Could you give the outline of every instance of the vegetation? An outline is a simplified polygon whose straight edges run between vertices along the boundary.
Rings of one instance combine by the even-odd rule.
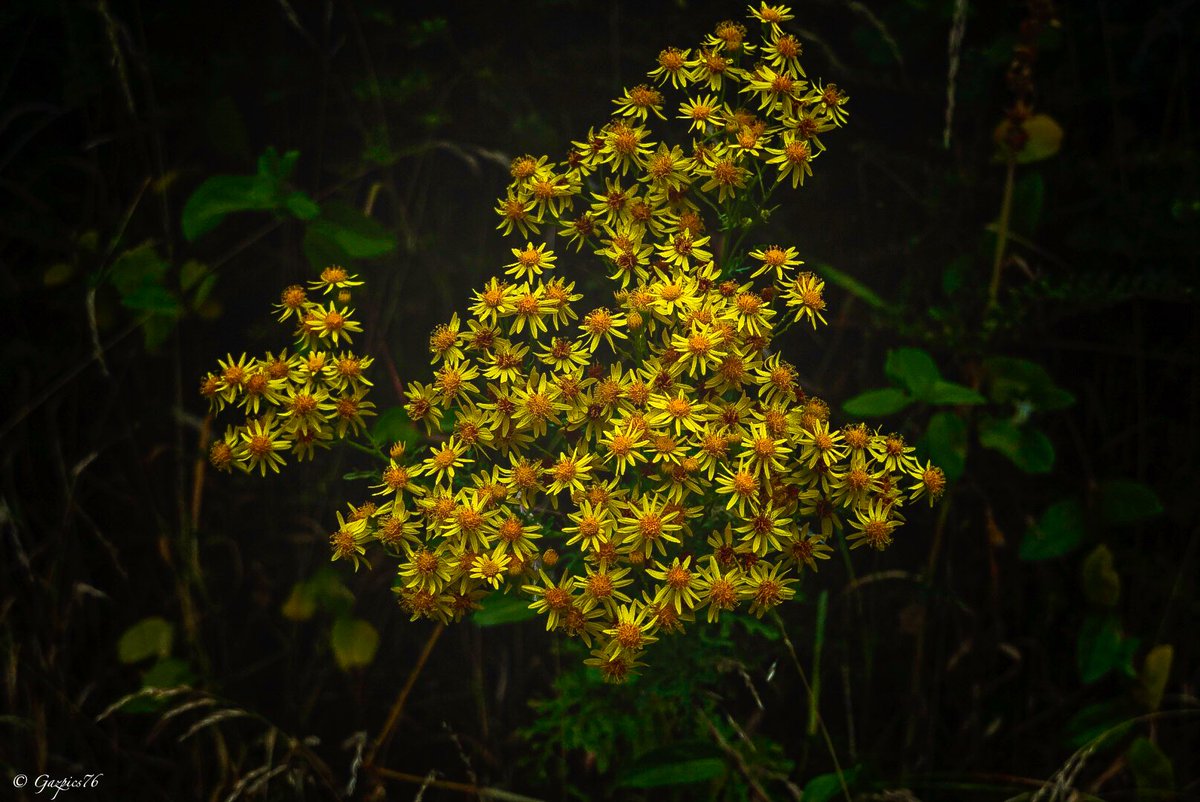
[[[4,12],[3,307],[14,331],[4,342],[7,411],[0,418],[4,702],[0,759],[12,777],[65,779],[100,772],[99,792],[131,798],[419,798],[566,799],[1165,799],[1196,793],[1196,536],[1197,181],[1187,70],[1196,9],[943,2],[730,7],[711,2],[654,8],[549,2],[504,9],[455,4],[420,15],[366,0],[319,8],[253,3],[220,16],[196,5],[18,3]]]

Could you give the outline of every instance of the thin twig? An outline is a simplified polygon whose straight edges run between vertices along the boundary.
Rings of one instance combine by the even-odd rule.
[[[373,769],[376,757],[382,758],[382,753],[386,748],[403,710],[408,697],[432,651],[434,646],[445,628],[444,624],[439,622],[431,632],[417,660],[391,708],[386,722],[371,746],[364,761],[364,766]]]
[[[502,802],[543,802],[543,800],[499,789],[445,780],[432,779],[428,777],[401,772],[383,768],[373,768],[374,773],[381,778],[397,781],[461,792],[468,795],[477,796]]]

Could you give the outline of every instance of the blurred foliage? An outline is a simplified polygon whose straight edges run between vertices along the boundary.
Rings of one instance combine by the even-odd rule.
[[[460,783],[543,799],[834,799],[1187,798],[1197,793],[1197,576],[1200,316],[1195,311],[1200,202],[1191,45],[1200,31],[1196,4],[1067,3],[1037,38],[1036,108],[1016,149],[1005,77],[1030,4],[918,0],[806,4],[795,22],[812,75],[835,74],[855,100],[846,144],[825,156],[801,203],[773,212],[768,233],[796,243],[829,286],[830,322],[800,364],[805,387],[903,434],[955,478],[943,510],[912,518],[897,546],[856,573],[830,559],[777,629],[741,620],[664,645],[657,669],[628,687],[601,686],[559,642],[499,603],[444,637],[396,610],[388,578],[327,568],[326,526],[354,475],[373,466],[355,451],[266,483],[210,474],[202,461],[209,432],[189,377],[246,339],[265,351],[273,328],[263,310],[278,287],[312,278],[325,261],[343,261],[370,281],[364,350],[380,358],[378,441],[417,436],[386,410],[401,404],[402,379],[424,370],[426,337],[494,267],[481,255],[500,252],[490,208],[514,154],[561,151],[669,44],[689,43],[745,4],[450,3],[421,10],[376,1],[210,5],[15,0],[0,10],[0,304],[9,332],[0,345],[0,540],[3,544],[0,764],[12,775],[105,773],[104,793],[157,799],[366,797],[379,782],[399,797],[462,798]],[[365,772],[362,761],[416,665],[392,744],[372,754],[391,774]],[[964,10],[961,50],[946,52],[958,9]]]

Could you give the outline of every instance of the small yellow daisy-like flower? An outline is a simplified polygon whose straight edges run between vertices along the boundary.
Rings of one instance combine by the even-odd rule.
[[[366,519],[347,521],[339,511],[336,516],[340,527],[329,538],[331,549],[331,561],[336,561],[340,559],[349,559],[357,572],[360,563],[366,563],[369,569],[370,563],[364,558],[365,552],[365,543],[369,536]]]
[[[764,64],[760,64],[756,71],[751,73],[746,86],[741,89],[741,93],[757,93],[760,99],[759,110],[770,114],[781,104],[794,102],[807,83],[784,72],[777,72]]]
[[[892,543],[892,533],[903,521],[893,507],[878,500],[855,510],[855,518],[851,523],[854,530],[847,538],[851,549],[866,545],[880,552]]]
[[[689,131],[697,131],[701,134],[706,134],[710,127],[720,127],[722,123],[722,113],[721,106],[715,95],[697,96],[689,98],[680,105],[678,118],[691,121]]]
[[[539,572],[540,585],[526,585],[521,589],[526,593],[535,597],[535,601],[529,605],[531,609],[547,617],[547,628],[548,632],[559,627],[568,611],[573,607],[573,596],[571,590],[572,581],[568,579],[560,583],[553,581],[544,570]]]
[[[284,322],[293,316],[299,318],[303,316],[303,311],[309,303],[305,289],[298,285],[291,285],[283,290],[280,297],[280,303],[275,306],[279,313],[278,322]]]
[[[304,321],[304,328],[318,338],[331,340],[334,346],[339,344],[340,339],[351,342],[351,333],[358,333],[362,331],[362,324],[352,319],[353,310],[348,307],[338,309],[337,304],[331,302],[328,307],[319,304],[313,305]]]
[[[491,277],[482,290],[474,292],[475,301],[470,309],[473,316],[482,323],[490,325],[497,325],[500,319],[512,313],[513,308],[512,286],[496,277]]]
[[[631,599],[622,589],[632,584],[634,580],[628,577],[631,568],[611,568],[607,562],[602,562],[594,568],[590,566],[585,567],[584,576],[575,576],[575,588],[579,593],[584,608],[599,607],[610,615],[614,615],[620,602],[630,603]]]
[[[778,164],[780,173],[777,180],[781,183],[791,176],[793,189],[803,184],[805,176],[812,176],[811,162],[816,157],[808,141],[796,138],[795,134],[790,131],[785,131],[782,136],[782,145],[778,148],[766,148],[767,153],[772,154],[772,158],[768,159],[766,164]]]
[[[623,176],[632,168],[638,170],[642,169],[646,159],[651,150],[651,144],[646,141],[648,132],[644,127],[630,124],[623,120],[615,120],[604,127],[601,136],[603,143],[599,156],[604,163],[609,164],[614,172]]]
[[[760,562],[752,567],[746,581],[746,591],[751,601],[750,612],[760,617],[766,612],[795,596],[795,590],[790,586],[796,583],[796,578],[780,575],[781,565]]]
[[[762,489],[758,476],[747,461],[743,459],[736,468],[726,467],[718,477],[715,489],[718,494],[730,496],[724,509],[733,511],[739,516],[744,516],[748,507],[752,507],[757,504],[759,495]]]
[[[850,98],[835,84],[831,83],[823,85],[818,81],[803,99],[805,103],[814,103],[818,114],[826,115],[837,125],[844,125],[848,119],[848,113],[844,107]]]
[[[823,296],[825,284],[823,280],[811,273],[806,272],[798,275],[793,281],[789,283],[783,297],[787,306],[796,308],[796,320],[808,319],[815,331],[818,322],[826,323],[823,313],[826,308],[826,303]]]
[[[442,362],[449,364],[455,364],[463,359],[465,355],[461,347],[462,340],[460,331],[461,325],[457,313],[453,313],[449,323],[436,326],[429,338],[429,350],[432,355],[431,364]]]
[[[674,395],[658,394],[651,395],[649,403],[649,413],[646,417],[646,422],[652,427],[663,427],[672,431],[677,435],[697,432],[704,426],[707,407],[706,403],[687,397],[686,390],[680,389]]]
[[[358,276],[349,274],[342,266],[332,265],[322,269],[319,279],[309,282],[309,289],[320,290],[324,295],[336,290],[340,290],[363,285],[362,281],[358,280]]]
[[[710,240],[709,236],[694,236],[690,231],[680,231],[670,238],[668,242],[655,246],[659,256],[670,265],[675,265],[686,271],[695,265],[711,261],[712,253],[704,248]]]
[[[698,575],[692,564],[692,555],[685,555],[682,560],[677,555],[668,566],[661,563],[655,568],[648,568],[646,572],[649,576],[659,580],[662,584],[657,587],[654,597],[654,602],[665,603],[673,607],[676,613],[682,614],[685,609],[691,611],[700,604],[700,597],[696,590]]]
[[[518,248],[511,249],[516,261],[506,266],[506,274],[514,276],[519,281],[530,280],[539,276],[544,271],[553,268],[556,258],[553,251],[546,251],[546,244],[542,243],[535,248],[531,241],[524,249]]]
[[[516,195],[510,190],[505,198],[500,199],[495,211],[501,218],[501,222],[496,226],[506,235],[511,234],[515,228],[522,236],[538,232],[542,219],[542,212],[536,208],[536,203],[529,197]]]
[[[830,560],[833,550],[824,539],[810,534],[808,524],[804,524],[803,528],[785,543],[784,553],[786,560],[800,570],[806,567],[814,572],[818,570],[817,560]]]
[[[944,494],[947,483],[946,477],[942,469],[928,462],[923,466],[915,462],[908,472],[911,477],[917,480],[909,498],[914,501],[924,495],[928,498],[931,506]]]
[[[377,413],[372,411],[375,407],[374,403],[365,399],[367,388],[361,388],[347,395],[345,394],[331,398],[335,413],[334,418],[338,438],[344,438],[348,432],[357,434],[366,427],[364,416],[373,416]]]
[[[802,45],[794,36],[777,31],[763,48],[762,53],[769,65],[785,74],[806,77],[804,72],[799,62],[799,58],[803,51]]]
[[[517,335],[528,328],[530,338],[537,340],[539,334],[549,331],[544,318],[555,313],[555,300],[547,298],[542,284],[535,287],[523,283],[514,293],[512,322],[509,331],[509,335]]]
[[[692,77],[688,68],[689,50],[683,50],[673,47],[668,47],[660,52],[656,60],[658,65],[648,73],[648,77],[654,79],[656,83],[661,84],[669,81],[674,88],[685,88]]]
[[[619,605],[612,626],[604,630],[604,634],[611,638],[605,649],[605,654],[611,659],[636,656],[648,645],[656,641],[657,637],[653,635],[653,620],[649,618],[647,608],[638,601],[628,605]]]
[[[699,50],[695,59],[690,62],[691,73],[694,81],[699,84],[705,84],[711,91],[722,91],[726,77],[736,82],[741,74],[719,47],[710,46]]]
[[[546,470],[546,475],[551,481],[547,489],[548,494],[555,495],[564,491],[577,492],[582,492],[584,488],[584,483],[590,481],[592,473],[592,466],[595,456],[587,453],[580,454],[577,446],[571,453],[561,452],[557,461]]]
[[[797,258],[797,250],[793,247],[784,248],[776,245],[750,251],[749,256],[763,263],[750,276],[756,278],[766,273],[772,273],[776,281],[783,281],[785,274],[791,269],[804,263]]]
[[[746,187],[749,171],[739,164],[740,156],[739,152],[729,148],[720,148],[713,151],[713,156],[710,162],[695,169],[695,174],[707,179],[701,187],[702,192],[718,191],[717,203],[723,203],[737,196],[738,192]]]
[[[424,475],[432,476],[436,485],[447,483],[453,480],[455,470],[475,461],[467,458],[467,450],[453,434],[447,441],[430,449],[431,455],[422,463],[421,470]]]
[[[662,112],[663,96],[660,91],[644,84],[640,84],[634,87],[625,89],[622,97],[612,101],[617,107],[617,114],[636,119],[640,122],[645,122],[652,111],[660,119],[666,119]]]
[[[490,554],[479,557],[472,565],[469,574],[470,578],[484,581],[493,589],[498,589],[504,579],[504,575],[512,558],[504,552],[504,545],[498,545]]]
[[[416,382],[410,382],[406,389],[406,402],[404,407],[412,423],[421,423],[430,435],[441,427],[442,411],[438,404],[438,390],[432,385],[427,385]]]
[[[745,579],[735,557],[725,569],[718,561],[718,556],[710,555],[708,564],[700,570],[696,588],[702,604],[707,606],[707,619],[709,623],[719,620],[721,612],[734,610],[746,596]]]
[[[602,339],[610,346],[615,348],[614,337],[626,340],[626,335],[620,330],[626,323],[625,315],[613,312],[605,307],[598,307],[585,315],[580,326],[584,336],[588,341],[589,353],[594,353]]]
[[[287,450],[292,446],[284,432],[278,427],[276,418],[271,413],[249,421],[240,434],[241,441],[234,451],[234,458],[248,472],[252,472],[257,468],[264,477],[268,466],[276,474],[286,462],[279,452]]]

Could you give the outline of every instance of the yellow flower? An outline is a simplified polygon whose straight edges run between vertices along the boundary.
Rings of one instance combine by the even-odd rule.
[[[746,580],[747,592],[751,601],[750,612],[759,617],[773,608],[795,596],[795,590],[790,586],[796,583],[796,578],[780,575],[780,565],[760,562],[751,568],[750,573]]]
[[[495,211],[501,218],[501,222],[496,226],[506,235],[511,234],[515,228],[523,236],[539,231],[542,220],[542,212],[536,208],[534,201],[527,196],[517,196],[510,189],[505,198],[500,199]]]
[[[286,435],[277,425],[276,419],[272,413],[255,419],[249,420],[240,434],[241,440],[234,452],[234,456],[238,463],[251,473],[257,468],[264,477],[268,466],[274,472],[279,472],[279,467],[285,464],[285,460],[278,452],[287,450],[292,446]]]
[[[453,313],[449,324],[440,324],[435,327],[429,338],[429,350],[432,355],[431,364],[442,362],[449,364],[455,364],[464,358],[464,353],[460,346],[462,341],[460,330],[460,323],[457,313]]]
[[[324,294],[352,287],[361,286],[364,282],[358,280],[358,276],[349,274],[342,266],[332,265],[323,269],[318,280],[309,282],[309,288],[313,290],[319,290]]]
[[[313,305],[304,321],[302,329],[307,334],[323,340],[328,339],[336,346],[341,338],[348,342],[352,341],[350,334],[363,331],[360,323],[352,319],[353,310],[348,307],[339,310],[336,303],[331,302],[327,308],[320,304]]]
[[[657,587],[654,597],[655,602],[670,604],[677,613],[683,613],[684,609],[691,611],[700,603],[700,597],[696,590],[698,576],[692,566],[692,555],[687,555],[681,560],[679,556],[674,557],[670,565],[658,564],[657,568],[647,569],[647,574],[663,583]]]
[[[854,530],[847,538],[851,549],[866,545],[876,550],[882,551],[892,543],[892,534],[896,528],[902,524],[903,520],[893,507],[881,501],[876,501],[855,510],[855,518],[851,523]]]
[[[567,405],[561,402],[558,391],[547,382],[546,375],[534,371],[530,374],[525,387],[514,389],[514,398],[516,409],[513,418],[517,428],[529,429],[536,438],[546,434],[548,423],[561,424],[559,413],[564,412],[568,409]]]
[[[769,65],[788,75],[806,77],[804,71],[799,62],[799,57],[803,51],[802,45],[793,35],[779,32],[776,28],[770,40],[763,48],[762,54]]]
[[[684,103],[680,105],[678,118],[691,121],[690,131],[698,131],[702,134],[707,133],[710,126],[719,127],[722,123],[722,115],[721,106],[715,95],[699,96],[687,98]]]
[[[660,52],[656,60],[658,66],[649,72],[647,76],[661,84],[669,81],[674,88],[685,88],[690,80],[690,73],[688,66],[689,50],[682,50],[672,47],[668,47]]]
[[[412,423],[421,423],[430,434],[439,429],[441,424],[442,412],[438,405],[438,390],[432,385],[427,385],[416,382],[410,382],[406,388],[406,398],[405,409]]]
[[[619,329],[626,324],[626,316],[620,313],[614,313],[605,307],[599,307],[586,314],[580,326],[584,336],[588,341],[589,353],[594,353],[602,339],[611,347],[615,349],[614,337],[624,339],[628,337]]]
[[[475,301],[470,311],[480,322],[491,325],[497,325],[500,319],[512,313],[514,309],[513,287],[497,277],[492,277],[488,281],[483,290],[474,292]]]
[[[736,468],[725,468],[719,478],[715,488],[718,494],[730,496],[724,509],[734,511],[739,517],[745,515],[747,506],[752,509],[757,504],[759,494],[762,488],[758,476],[744,458]]]
[[[506,266],[505,273],[513,276],[520,281],[530,280],[541,275],[543,271],[553,268],[556,258],[553,251],[545,251],[547,244],[543,243],[535,248],[531,241],[524,249],[518,248],[511,249],[516,261]]]
[[[430,448],[431,455],[422,463],[421,470],[424,475],[433,477],[436,485],[448,483],[453,479],[455,470],[475,461],[466,458],[467,449],[460,444],[456,437],[452,435],[446,442]]]
[[[577,446],[571,453],[561,452],[558,459],[546,472],[547,477],[552,480],[547,489],[548,494],[555,495],[565,490],[573,492],[582,492],[584,488],[584,483],[591,479],[592,465],[595,458],[593,454],[580,454]]]
[[[556,305],[555,301],[546,297],[543,285],[533,287],[526,283],[516,289],[513,301],[513,318],[509,331],[510,336],[519,334],[528,326],[529,336],[536,340],[540,333],[548,331],[544,317],[555,312]]]
[[[666,119],[662,112],[663,96],[661,92],[644,84],[640,84],[632,88],[626,88],[621,98],[612,101],[617,107],[617,114],[636,119],[640,122],[645,122],[652,111],[659,119]]]
[[[782,183],[791,175],[793,188],[804,183],[804,177],[812,175],[811,162],[816,156],[807,140],[797,139],[794,133],[790,131],[785,131],[782,136],[782,146],[778,148],[766,148],[767,153],[772,154],[772,158],[767,160],[766,164],[778,164],[780,173],[777,180]]]
[[[735,559],[729,567],[723,569],[714,555],[709,557],[709,563],[700,570],[696,588],[702,604],[707,606],[707,619],[710,624],[718,620],[721,612],[734,610],[746,595],[745,578]]]
[[[773,273],[776,281],[781,281],[790,269],[804,263],[797,258],[797,250],[793,247],[783,248],[777,245],[771,246],[750,251],[749,256],[763,263],[750,276],[756,278],[766,273]]]
[[[826,307],[823,295],[825,285],[823,280],[811,273],[806,272],[798,275],[793,281],[789,283],[783,297],[788,307],[796,307],[796,320],[808,319],[815,331],[818,322],[826,323],[823,313]]]
[[[646,495],[640,499],[626,504],[618,523],[618,532],[622,535],[627,551],[639,553],[645,558],[649,558],[655,549],[661,554],[666,554],[665,542],[680,543],[678,533],[683,525],[675,521],[673,516],[668,516],[663,503],[657,495]]]
[[[687,397],[684,389],[679,389],[674,396],[659,394],[652,395],[649,402],[650,414],[645,418],[648,424],[655,427],[665,427],[677,434],[699,431],[703,426],[707,404]]]
[[[610,640],[605,648],[605,655],[610,659],[636,656],[648,645],[656,641],[657,637],[653,635],[653,621],[648,619],[646,606],[636,601],[631,604],[617,606],[615,619],[610,627],[604,630],[604,634],[609,636]]]
[[[490,554],[478,557],[473,564],[469,574],[470,578],[484,581],[493,589],[498,589],[504,578],[504,573],[508,567],[511,559],[504,551],[504,545],[498,545]]]

